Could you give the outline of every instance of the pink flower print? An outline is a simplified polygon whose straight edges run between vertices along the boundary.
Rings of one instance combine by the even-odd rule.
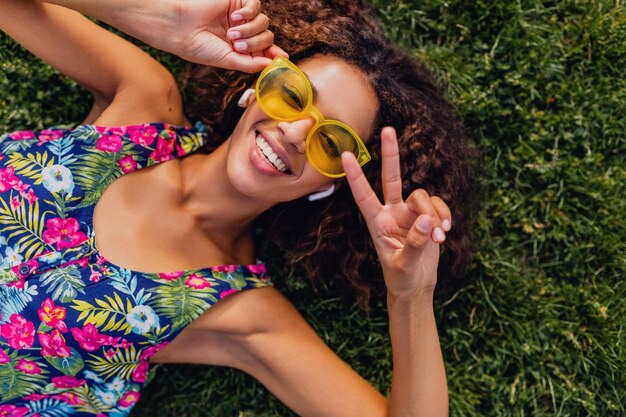
[[[31,401],[38,401],[49,397],[51,395],[47,394],[32,393],[21,398],[24,400]]]
[[[0,349],[0,365],[10,362],[10,358],[6,353],[4,350]]]
[[[150,146],[154,141],[158,133],[158,132],[155,126],[147,125],[138,125],[136,126],[129,126],[127,129],[127,133],[131,141],[137,144],[144,146]]]
[[[99,282],[102,275],[101,273],[92,269],[91,270],[91,274],[89,280],[92,282]]]
[[[105,357],[107,357],[109,359],[113,358],[117,353],[117,351],[112,349],[107,349],[109,350],[105,351]]]
[[[132,380],[136,382],[142,383],[146,381],[146,376],[149,369],[149,362],[147,361],[142,361],[135,369],[132,374]]]
[[[161,162],[166,161],[172,159],[172,154],[174,147],[175,139],[173,138],[168,140],[163,138],[164,137],[159,136],[156,147],[155,151],[152,152],[149,157],[156,162]]]
[[[123,126],[117,127],[105,127],[97,126],[95,130],[102,134],[116,135],[121,136],[125,134],[127,128]]]
[[[37,269],[39,265],[39,263],[36,259],[32,259],[30,260],[22,263],[11,268],[12,271],[21,278],[25,278],[27,277]],[[21,270],[24,266],[28,267],[28,271],[24,273]]]
[[[114,134],[106,135],[101,135],[96,144],[96,148],[103,151],[108,152],[119,152],[122,147],[122,140],[120,136]]]
[[[86,241],[87,237],[85,233],[79,231],[79,222],[74,218],[70,218],[62,219],[57,217],[46,221],[46,229],[42,235],[43,240],[48,244],[56,244],[58,250],[60,250],[76,246]]]
[[[137,167],[137,163],[134,159],[132,155],[128,155],[122,158],[121,158],[117,161],[123,173],[126,173],[134,171]]]
[[[41,374],[41,370],[36,362],[25,359],[20,359],[17,364],[15,368],[18,370],[30,375],[35,374]]]
[[[102,346],[106,344],[110,337],[99,333],[95,326],[90,323],[84,325],[82,330],[78,328],[71,328],[70,330],[75,339],[80,343],[81,348],[91,352],[98,349]]]
[[[177,144],[176,146],[177,152],[179,157],[185,156],[187,153],[181,146]]]
[[[266,266],[263,264],[250,264],[252,265],[248,265],[248,269],[249,269],[251,273],[256,274],[263,274],[267,272]]]
[[[70,348],[66,345],[66,341],[60,331],[54,328],[50,335],[43,332],[38,332],[38,338],[41,345],[42,346],[41,351],[41,356],[58,357],[68,357],[72,354]]]
[[[183,274],[183,272],[181,271],[177,271],[175,272],[159,273],[159,277],[161,278],[169,281],[174,280],[180,278]]]
[[[16,186],[20,183],[22,183],[14,174],[14,167],[9,167],[5,169],[0,169],[0,192],[4,192]]]
[[[30,414],[30,409],[26,407],[18,407],[13,405],[7,404],[5,405],[0,405],[0,417],[24,417]]]
[[[220,299],[224,298],[231,294],[235,293],[238,291],[235,289],[229,289],[231,290],[222,291],[220,294]]]
[[[163,343],[147,348],[143,351],[139,359],[140,361],[144,361],[149,358],[153,356],[157,352],[165,347],[170,343],[168,342],[163,342]]]
[[[28,200],[28,204],[32,204],[40,198],[36,196],[34,191],[31,189],[24,195],[21,196]]]
[[[73,388],[78,387],[84,385],[87,381],[84,379],[78,379],[72,376],[62,376],[60,377],[53,377],[52,382],[56,388]]]
[[[236,272],[238,267],[237,265],[220,265],[212,268],[214,271],[219,272],[225,272],[229,273]]]
[[[108,417],[107,415],[103,413],[98,413],[96,417]]]
[[[78,405],[83,404],[86,402],[84,400],[79,397],[76,393],[72,392],[63,392],[63,393],[56,395],[52,396],[52,399],[56,399],[72,405]]]
[[[16,281],[10,282],[12,283],[7,284],[7,287],[14,287],[18,289],[23,289],[25,283],[25,279],[24,277],[20,277],[20,279]],[[11,270],[17,273],[20,273],[15,271],[14,266]]]
[[[196,274],[192,274],[185,280],[184,284],[188,286],[197,289],[202,289],[207,287],[211,287],[211,283],[203,277],[200,276]]]
[[[55,306],[53,300],[49,298],[45,298],[47,299],[42,303],[41,307],[38,311],[38,315],[41,320],[47,325],[51,327],[55,328],[65,333],[68,331],[67,327],[63,320],[65,319],[66,315],[66,308],[59,306]]]
[[[96,265],[101,265],[105,263],[106,261],[106,259],[102,256],[97,254]]]
[[[34,139],[35,135],[33,131],[25,130],[22,131],[14,132],[8,135],[11,139],[16,140],[25,140]]]
[[[18,196],[14,196],[11,200],[10,204],[13,209],[14,210],[15,210],[20,207],[22,202],[16,197]]]
[[[118,403],[120,405],[123,407],[128,407],[136,403],[140,397],[140,393],[136,391],[132,390],[125,393]]]
[[[10,324],[3,324],[0,331],[3,337],[5,337],[8,341],[10,346],[15,349],[31,348],[34,342],[34,335],[35,331],[33,323],[27,320],[22,316],[18,314],[12,314],[10,317]]]
[[[41,131],[38,137],[38,143],[36,144],[40,145],[46,142],[58,139],[62,137],[63,135],[63,131],[58,129],[46,129]]]

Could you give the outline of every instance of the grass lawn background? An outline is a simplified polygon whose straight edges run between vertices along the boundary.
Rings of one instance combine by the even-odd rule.
[[[448,87],[448,94],[482,153],[482,202],[476,223],[476,256],[465,282],[453,285],[442,282],[436,312],[449,383],[452,416],[626,416],[626,230],[624,216],[626,205],[626,7],[619,1],[429,1],[375,0],[375,4],[390,37],[412,53],[422,57]],[[266,258],[275,281],[334,350],[374,385],[386,393],[390,387],[391,359],[384,306],[375,306],[369,318],[357,309],[351,297],[339,294],[331,282],[316,293],[302,278],[288,277],[278,254]],[[286,416],[293,415],[259,384],[236,370],[193,366],[163,366],[131,416]],[[0,131],[78,123],[89,109],[89,95],[13,43],[8,37],[0,34]],[[163,52],[154,53],[176,73],[181,63]]]

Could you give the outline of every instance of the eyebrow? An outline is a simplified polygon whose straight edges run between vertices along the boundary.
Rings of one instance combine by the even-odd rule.
[[[311,81],[309,76],[303,71],[308,81],[311,86],[313,94],[313,99],[315,99],[318,95],[318,91],[314,85]]]

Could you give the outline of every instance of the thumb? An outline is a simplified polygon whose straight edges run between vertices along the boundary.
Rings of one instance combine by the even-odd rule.
[[[434,223],[432,217],[426,214],[423,214],[418,217],[410,228],[405,239],[404,246],[401,250],[401,263],[408,267],[417,264],[423,252],[431,243],[437,245],[436,243],[432,242],[431,237],[430,237],[434,227]]]
[[[237,70],[249,73],[254,73],[260,71],[273,61],[265,56],[242,54],[235,52],[231,52],[225,56],[223,60],[220,64],[223,68]]]

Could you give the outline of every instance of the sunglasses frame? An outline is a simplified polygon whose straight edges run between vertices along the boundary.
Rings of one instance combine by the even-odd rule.
[[[358,152],[356,156],[358,163],[362,166],[372,159],[364,143],[356,132],[346,124],[337,120],[325,119],[317,107],[313,106],[313,92],[312,87],[308,78],[297,66],[287,59],[279,55],[262,71],[256,83],[255,93],[256,99],[263,111],[274,120],[291,122],[297,120],[309,117],[315,118],[315,123],[308,132],[305,144],[305,152],[307,159],[316,170],[327,177],[334,178],[339,178],[345,176],[345,171],[338,174],[325,172],[317,164],[314,157],[310,153],[309,148],[313,135],[317,132],[320,127],[327,125],[335,125],[345,130],[353,137],[357,144]],[[303,110],[296,116],[289,118],[279,117],[271,114],[263,107],[263,100],[260,95],[260,86],[263,79],[271,72],[283,68],[289,69],[296,72],[303,80],[307,90],[307,103]]]

